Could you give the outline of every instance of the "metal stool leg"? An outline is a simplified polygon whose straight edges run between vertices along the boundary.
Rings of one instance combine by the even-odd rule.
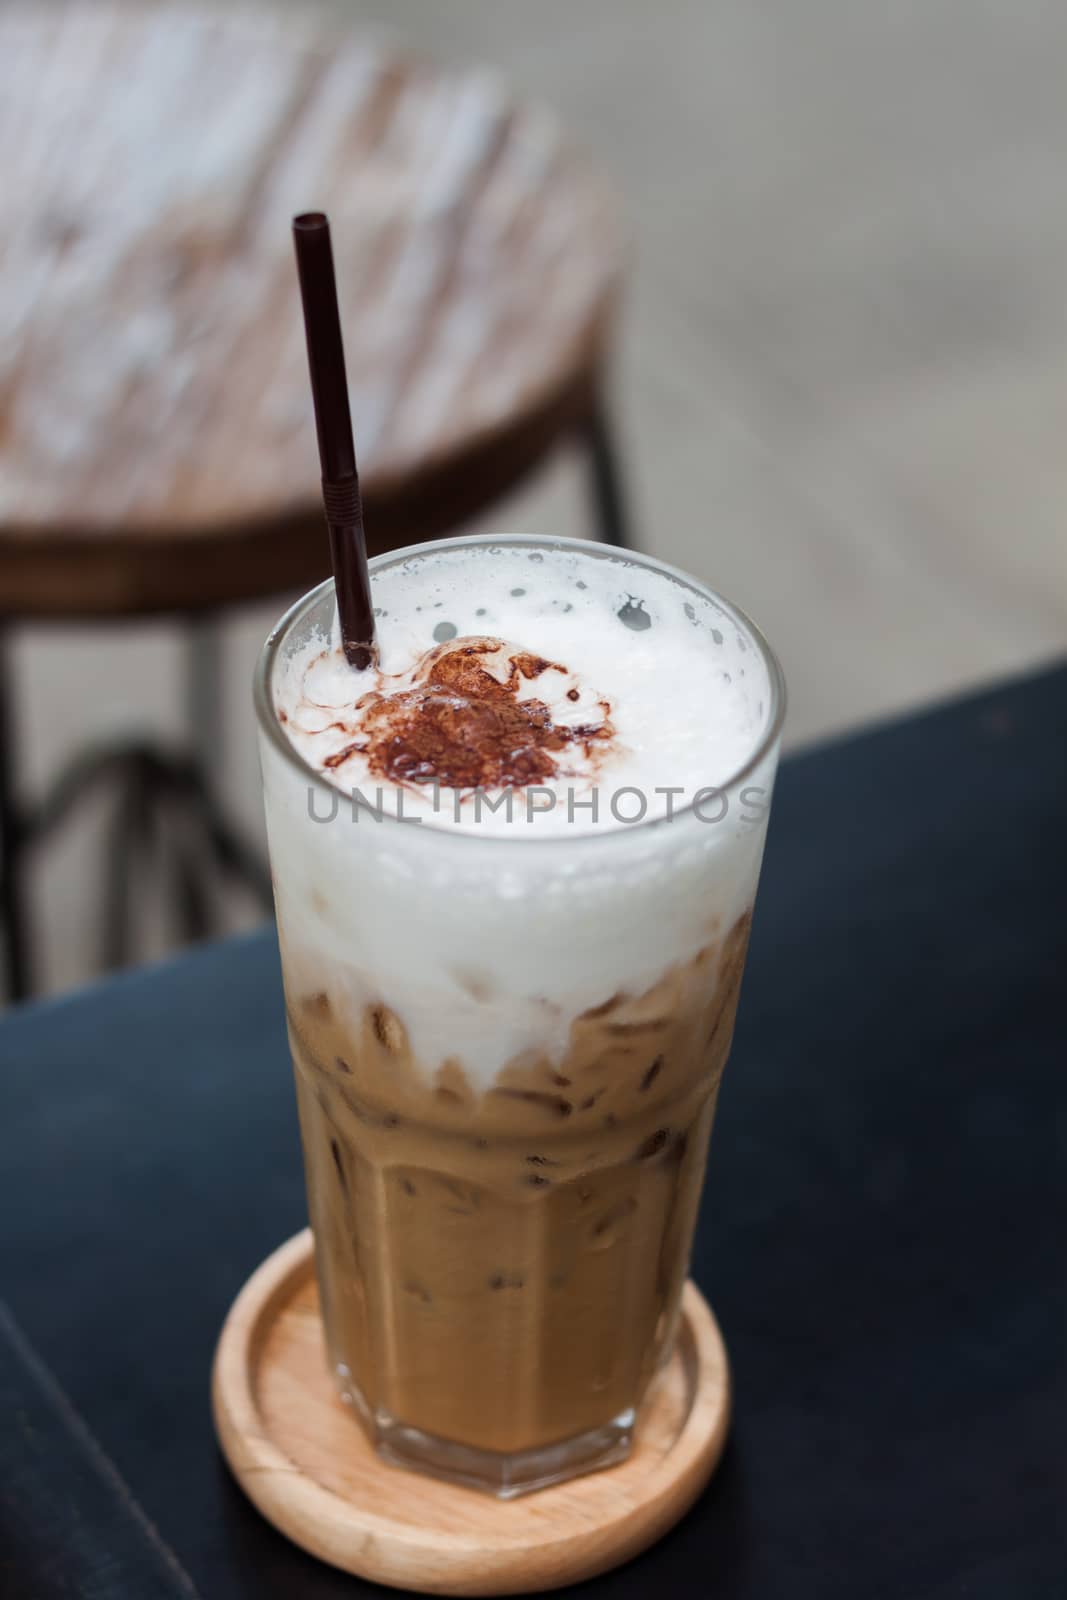
[[[0,934],[3,944],[3,967],[6,993],[9,1000],[17,1001],[27,997],[31,987],[30,934],[28,910],[25,898],[24,865],[26,834],[18,804],[16,770],[16,733],[13,683],[10,651],[5,633],[0,628]]]
[[[192,616],[187,623],[185,644],[186,658],[185,681],[187,739],[193,767],[203,793],[205,805],[210,808],[214,791],[213,770],[221,758],[222,742],[222,646],[219,621],[215,618]],[[205,892],[205,876],[197,861],[199,828],[186,816],[186,837],[178,854],[177,901],[184,937],[193,942],[209,936],[216,928],[210,893]]]
[[[589,492],[594,525],[598,538],[603,542],[622,548],[632,548],[628,515],[617,448],[603,398],[598,398],[582,428],[583,442],[587,451]]]
[[[254,848],[249,847],[228,818],[217,797],[213,775],[223,749],[221,647],[221,635],[217,618],[192,618],[189,623],[187,653],[187,718],[197,790],[196,811],[216,865],[250,892],[269,915],[274,906],[269,870]],[[186,882],[185,897],[191,936],[202,936],[208,929],[193,926],[199,914],[201,922],[208,908],[202,903],[197,908],[192,896],[193,884],[191,877]]]
[[[119,788],[104,857],[106,868],[102,897],[101,939],[104,971],[122,968],[133,959],[138,882],[138,865],[144,865],[151,846],[153,817],[150,763],[141,752],[132,749],[127,759],[118,770]]]
[[[202,778],[206,778],[220,759],[222,740],[221,682],[222,648],[220,625],[214,617],[190,617],[186,630],[186,721],[189,746]]]
[[[78,755],[57,777],[32,810],[21,807],[17,790],[14,691],[4,628],[0,623],[0,979],[9,1000],[20,1000],[32,991],[30,920],[25,890],[27,855],[60,828],[91,791],[114,791],[117,801],[104,857],[105,877],[100,919],[102,952],[106,966],[121,965],[131,957],[138,885],[133,879],[138,866],[146,878],[157,857],[164,872],[170,859],[181,930],[188,939],[200,939],[217,928],[215,897],[220,874],[248,891],[269,914],[273,900],[268,865],[233,826],[217,800],[212,776],[222,751],[220,639],[216,620],[190,619],[186,684],[189,753],[174,754],[143,740],[129,740],[95,747]]]

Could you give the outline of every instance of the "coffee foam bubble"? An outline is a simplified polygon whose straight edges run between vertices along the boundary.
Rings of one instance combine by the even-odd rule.
[[[432,811],[429,795],[404,785],[403,812],[422,821],[413,826],[352,807],[313,777],[262,739],[268,829],[288,992],[292,998],[325,992],[337,1016],[356,1030],[367,1006],[386,1005],[404,1026],[414,1057],[430,1075],[449,1059],[458,1060],[475,1088],[485,1090],[505,1063],[529,1051],[561,1059],[575,1018],[619,993],[644,994],[670,969],[720,941],[753,901],[777,748],[767,749],[739,788],[757,798],[743,805],[734,789],[725,816],[683,810],[653,826],[629,827],[604,807],[595,830],[585,812],[569,824],[565,805],[525,821],[525,810],[474,819],[473,809]],[[649,818],[667,810],[656,785],[687,790],[725,784],[757,751],[771,715],[772,688],[759,644],[732,613],[664,572],[606,554],[602,548],[445,544],[372,572],[385,676],[409,674],[426,650],[453,637],[488,634],[566,665],[551,712],[565,714],[567,688],[580,687],[584,711],[606,699],[617,738],[594,779],[604,793],[630,785],[647,793]],[[355,700],[380,684],[372,673],[353,675],[329,637],[330,612],[321,601],[292,656],[275,663],[274,702],[289,740],[308,766],[345,793],[361,782],[356,773],[324,763],[340,747]],[[529,687],[549,698],[540,676]]]

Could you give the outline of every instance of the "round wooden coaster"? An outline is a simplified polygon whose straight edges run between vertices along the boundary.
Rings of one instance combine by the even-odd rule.
[[[730,1383],[725,1349],[714,1316],[692,1282],[686,1284],[676,1351],[646,1403],[630,1459],[617,1466],[507,1502],[390,1466],[380,1461],[351,1412],[342,1404],[326,1367],[310,1234],[305,1230],[273,1253],[248,1280],[231,1309],[220,1337],[213,1372],[213,1408],[219,1441],[236,1478],[266,1519],[305,1550],[342,1569],[380,1583],[443,1595],[502,1595],[550,1589],[574,1582],[624,1562],[666,1532],[692,1504],[720,1457],[729,1423]]]

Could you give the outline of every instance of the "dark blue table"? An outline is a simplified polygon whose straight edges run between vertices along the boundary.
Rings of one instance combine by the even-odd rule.
[[[1060,669],[791,760],[781,775],[737,1037],[720,1108],[693,1272],[717,1309],[732,1354],[738,1399],[731,1445],[710,1490],[676,1532],[629,1567],[584,1586],[582,1594],[765,1600],[1018,1600],[1067,1594],[1067,1557],[1055,1523],[1065,1498],[1065,1186],[1055,1138],[1065,1107],[1067,670]],[[264,1524],[232,1485],[214,1446],[207,1394],[212,1347],[228,1304],[251,1269],[305,1218],[274,938],[264,931],[12,1016],[0,1024],[4,1292],[21,1331],[7,1324],[4,1401],[27,1425],[2,1425],[0,1590],[18,1600],[82,1594],[320,1600],[368,1589],[306,1558]],[[153,1528],[124,1499],[96,1449],[105,1451]],[[93,1569],[99,1587],[79,1589],[70,1574]]]

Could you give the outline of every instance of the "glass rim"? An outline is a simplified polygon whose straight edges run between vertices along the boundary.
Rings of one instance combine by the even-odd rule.
[[[575,551],[592,558],[612,560],[653,570],[711,601],[748,634],[758,650],[768,676],[769,699],[763,731],[745,761],[720,784],[704,786],[721,794],[735,789],[762,763],[780,736],[788,701],[784,674],[777,657],[761,629],[743,609],[681,569],[652,556],[593,541],[560,536],[478,534],[429,540],[378,555],[369,562],[371,575],[404,561],[448,549],[510,546],[521,549]],[[300,755],[283,731],[270,695],[274,664],[288,635],[335,585],[332,575],[296,600],[274,624],[259,653],[253,679],[254,704],[260,729],[293,769],[327,795],[344,794]],[[523,836],[429,825],[433,834],[476,843],[549,848],[575,844],[578,836],[567,833],[530,833]],[[695,812],[695,799],[669,814],[642,819],[618,828],[592,829],[580,835],[582,842],[638,834],[646,838],[652,830],[670,826]],[[383,813],[383,819],[394,826],[410,828],[408,820]]]

